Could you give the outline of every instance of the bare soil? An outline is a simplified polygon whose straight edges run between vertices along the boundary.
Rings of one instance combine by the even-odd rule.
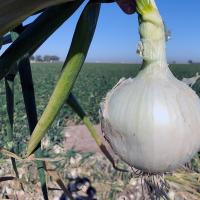
[[[53,147],[47,136],[43,141],[43,148],[48,148],[54,157],[60,158],[60,162],[50,162],[51,166],[58,172],[65,183],[67,187],[73,188],[76,187],[80,189],[72,192],[74,199],[81,196],[85,200],[149,200],[146,189],[142,187],[140,178],[136,178],[130,173],[123,173],[115,170],[105,156],[101,152],[88,131],[86,127],[82,125],[70,126],[64,129],[64,140],[62,144],[56,144]],[[15,180],[10,181],[0,182],[0,199],[39,200],[43,200],[38,177],[35,163],[20,163],[18,160],[18,167],[21,181],[23,180],[24,191],[22,191],[19,182]],[[200,185],[200,178],[199,174],[192,171],[180,171],[173,174],[173,176],[169,182],[171,187],[169,194],[170,200],[196,200],[200,199],[200,194],[197,187]],[[49,200],[59,200],[63,193],[53,179],[47,176],[49,192]],[[10,160],[9,158],[0,163],[0,177],[10,176],[14,176]],[[120,161],[117,161],[117,165],[121,168],[131,169],[126,164]],[[96,128],[101,138],[105,142],[102,136],[100,125],[95,125]],[[89,196],[88,191],[93,192],[91,197]],[[108,144],[109,152],[111,150]],[[75,153],[71,153],[72,149]]]

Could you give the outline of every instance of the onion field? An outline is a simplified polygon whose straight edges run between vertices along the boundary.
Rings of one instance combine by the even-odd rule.
[[[128,185],[130,188],[129,174],[123,174],[114,170],[105,158],[96,156],[92,153],[84,153],[80,154],[74,151],[73,149],[63,154],[58,154],[54,152],[53,145],[58,146],[63,148],[64,135],[63,128],[67,126],[82,123],[78,116],[65,104],[54,122],[48,132],[48,137],[50,140],[50,146],[42,151],[45,157],[59,155],[65,158],[62,162],[57,163],[57,169],[63,177],[65,173],[71,174],[74,169],[70,163],[77,158],[81,157],[80,163],[81,167],[78,164],[77,166],[81,171],[81,176],[89,176],[97,191],[97,195],[102,199],[115,199],[118,194],[123,191],[120,187],[124,188]],[[73,91],[72,91],[83,108],[88,114],[93,123],[98,124],[99,120],[98,112],[100,103],[103,99],[108,91],[123,77],[134,77],[138,72],[140,68],[140,65],[130,64],[85,64],[75,84]],[[32,66],[32,72],[34,83],[38,116],[39,119],[50,97],[61,70],[61,63],[34,63]],[[23,152],[29,139],[28,125],[21,90],[19,77],[17,74],[15,85],[15,99],[14,122],[14,150],[19,155]],[[198,71],[200,74],[200,64],[173,65],[170,67],[173,73],[181,80],[184,78],[186,82],[194,86],[192,86],[200,96],[200,79],[198,79]],[[176,174],[176,177],[168,177],[168,181],[180,181],[181,185],[184,185],[182,191],[191,191],[198,195],[199,195],[195,188],[198,188],[198,180],[195,178],[199,176],[199,163],[197,159],[193,159],[191,165],[195,172],[192,177],[190,174]],[[3,79],[0,83],[0,133],[0,145],[3,146],[8,140],[6,131],[7,129],[6,125],[8,120],[6,109],[6,97]],[[0,161],[4,164],[6,169],[13,169],[8,163],[3,160],[1,155]],[[37,174],[33,177],[29,176],[35,181],[38,182]],[[29,195],[35,195],[34,191],[30,190]],[[134,194],[140,192],[131,190]],[[53,194],[58,196],[58,194],[50,193],[51,197]],[[63,172],[64,166],[68,167]],[[31,171],[36,174],[36,169]],[[87,175],[88,171],[91,171],[90,175]],[[35,168],[30,164],[27,166],[31,167]],[[188,177],[190,177],[190,182],[188,182]],[[23,173],[28,174],[25,170]],[[41,196],[40,192],[36,193]],[[29,186],[31,188],[35,187]]]
[[[138,72],[140,68],[140,65],[134,64],[114,64],[86,63],[79,75],[72,92],[76,97],[80,104],[90,117],[95,124],[99,122],[98,112],[100,103],[110,89],[123,77],[134,77]],[[32,63],[32,72],[36,97],[37,108],[38,112],[38,118],[39,118],[49,99],[61,70],[61,63]],[[17,75],[15,86],[15,113],[14,115],[15,125],[14,129],[15,133],[15,141],[20,143],[19,147],[23,149],[26,141],[28,133],[27,122],[23,100],[18,76]],[[58,141],[63,137],[59,134],[63,128],[68,125],[81,123],[79,117],[66,105],[64,105],[59,115],[49,131],[49,133],[53,141]],[[200,74],[200,64],[178,64],[170,66],[173,73],[180,79],[193,77],[199,72]],[[1,137],[6,135],[6,121],[8,120],[6,112],[6,103],[5,94],[4,83],[3,79],[0,83],[0,93],[1,97],[0,108],[0,143],[3,144],[4,139]],[[193,86],[197,93],[200,94],[200,78]],[[25,136],[23,141],[20,139],[22,134]]]

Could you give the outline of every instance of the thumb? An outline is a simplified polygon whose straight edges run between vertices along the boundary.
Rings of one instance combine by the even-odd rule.
[[[136,4],[135,0],[118,0],[116,1],[120,8],[127,14],[133,14],[136,10]]]

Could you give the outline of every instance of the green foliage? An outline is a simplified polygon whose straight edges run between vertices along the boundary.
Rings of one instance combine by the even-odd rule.
[[[93,38],[95,31],[99,15],[100,8],[100,4],[92,4],[88,3],[83,10],[79,19],[77,23],[68,54],[63,65],[61,73],[51,96],[47,105],[32,134],[27,147],[26,157],[30,156],[34,151],[37,146],[46,133],[47,131],[54,121],[60,110],[62,106],[66,101],[74,85],[80,71],[85,61],[86,56]]]

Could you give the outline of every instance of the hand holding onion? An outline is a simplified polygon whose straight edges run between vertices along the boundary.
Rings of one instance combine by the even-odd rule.
[[[135,12],[136,10],[136,1],[134,0],[118,0],[116,1],[120,8],[127,14],[131,14]]]

